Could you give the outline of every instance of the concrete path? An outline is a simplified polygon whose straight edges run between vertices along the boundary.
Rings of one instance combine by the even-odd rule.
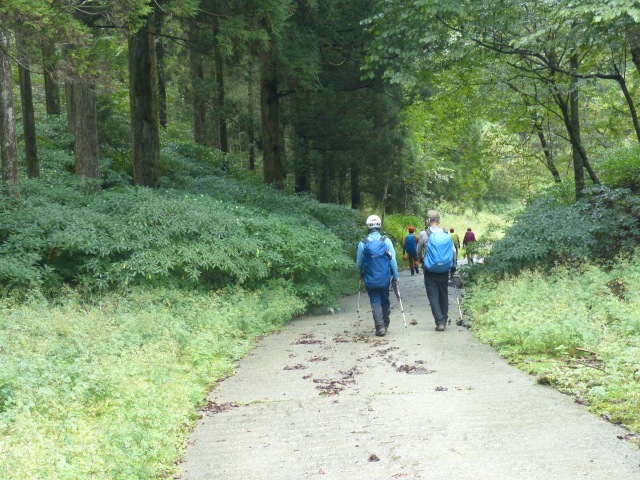
[[[435,332],[421,277],[403,271],[400,284],[407,321],[418,321],[404,330],[400,309],[394,300],[390,332],[382,339],[375,337],[366,292],[361,297],[361,311],[358,319],[357,296],[346,298],[335,315],[298,318],[280,332],[262,340],[257,348],[239,364],[236,375],[220,383],[210,396],[210,403],[189,439],[189,447],[180,466],[182,480],[325,479],[475,479],[561,479],[640,480],[640,451],[620,438],[625,432],[593,415],[561,393],[535,383],[534,378],[508,365],[493,349],[477,342],[466,328],[454,326],[459,311],[451,288],[450,326],[443,332]]]

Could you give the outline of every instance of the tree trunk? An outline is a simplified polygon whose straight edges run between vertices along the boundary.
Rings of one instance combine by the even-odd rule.
[[[350,166],[350,173],[351,195],[351,209],[358,209],[361,205],[360,177],[360,169],[359,165],[357,161],[353,161]]]
[[[189,41],[191,45],[189,52],[189,62],[192,93],[193,124],[194,136],[194,141],[198,144],[203,145],[207,145],[206,118],[206,100],[203,94],[204,88],[204,71],[203,60],[201,52],[202,47],[201,37],[198,25],[195,20],[191,20],[189,30]]]
[[[304,140],[302,140],[303,145],[298,149],[299,151],[297,156],[298,160],[295,165],[295,192],[300,193],[311,192],[311,182],[310,167],[307,162],[309,157],[309,144]]]
[[[249,170],[255,170],[255,140],[254,121],[255,111],[254,106],[255,106],[254,81],[254,69],[253,62],[249,61],[248,67],[247,84],[248,106],[248,115],[247,134],[249,138]]]
[[[275,40],[271,39],[268,51],[262,54],[261,59],[260,83],[261,91],[261,114],[263,149],[263,172],[264,182],[281,190],[284,186],[285,174],[281,159],[279,108],[277,77],[277,65]]]
[[[556,167],[553,159],[553,155],[550,149],[545,136],[544,131],[541,125],[536,118],[534,118],[533,125],[536,131],[542,147],[545,157],[545,165],[552,175],[556,183],[561,183],[562,181],[559,172]]]
[[[570,107],[570,125],[568,125],[570,132],[570,136],[572,144],[572,153],[574,169],[575,185],[575,190],[576,200],[579,200],[583,195],[583,191],[585,186],[584,177],[584,167],[583,160],[587,157],[580,152],[581,143],[579,113],[579,93],[578,80],[575,76],[571,76],[571,90],[569,99]],[[573,54],[571,58],[571,67],[574,72],[577,72],[578,66],[578,58],[577,54]]]
[[[47,115],[57,115],[61,114],[60,90],[57,82],[55,81],[53,73],[56,67],[55,52],[55,47],[50,43],[46,42],[41,45],[41,50],[43,61],[43,66],[45,93],[46,111]]]
[[[638,118],[636,107],[632,97],[627,87],[626,81],[624,77],[619,73],[618,73],[616,78],[626,99],[630,112],[634,128],[638,140],[640,143],[640,124]]]
[[[636,23],[628,29],[626,35],[632,57],[632,60],[639,74],[640,72],[640,24]]]
[[[216,14],[214,18],[213,32],[214,38],[213,49],[215,68],[216,94],[216,100],[217,112],[215,112],[217,131],[218,129],[219,147],[222,152],[228,153],[229,150],[225,101],[225,93],[224,78],[223,61],[218,39],[219,31],[219,18]]]
[[[149,187],[156,187],[160,172],[159,120],[158,109],[157,74],[153,16],[149,16],[143,27],[129,38],[129,89],[133,151],[134,184]]]
[[[167,125],[167,107],[166,84],[166,78],[164,65],[165,63],[165,45],[163,37],[158,36],[156,40],[156,60],[158,76],[158,107],[159,123],[165,129]],[[156,12],[155,17],[156,32],[161,32],[162,28],[162,20],[163,16],[160,12]]]
[[[17,140],[13,95],[13,81],[10,57],[5,53],[9,51],[10,35],[8,31],[0,27],[0,139],[1,143],[0,147],[0,155],[2,159],[2,179],[7,184],[11,195],[16,197],[20,195],[19,186]]]
[[[78,176],[97,179],[99,178],[99,159],[97,117],[96,96],[90,85],[80,80],[70,85],[72,92],[72,105],[74,124],[75,152],[75,172]]]
[[[326,164],[326,157],[324,155],[321,169],[320,181],[318,193],[318,201],[321,203],[330,203],[330,172],[328,167]]]
[[[23,120],[23,127],[27,173],[28,178],[39,178],[39,164],[37,151],[36,128],[33,101],[33,96],[29,66],[29,59],[26,51],[26,47],[20,38],[16,36],[16,41],[19,58],[18,67],[21,103]]]

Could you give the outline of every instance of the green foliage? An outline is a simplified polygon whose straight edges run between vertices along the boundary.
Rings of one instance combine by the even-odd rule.
[[[63,478],[123,479],[162,478],[170,474],[183,449],[187,432],[196,419],[195,412],[214,383],[230,373],[235,361],[250,349],[254,338],[276,330],[305,306],[290,289],[270,284],[267,288],[251,292],[236,287],[214,292],[162,289],[135,289],[129,294],[109,294],[93,305],[72,296],[59,296],[54,305],[34,295],[26,305],[6,299],[0,305],[0,414],[0,477],[4,479]]]
[[[538,199],[516,216],[513,225],[500,241],[496,242],[486,263],[490,273],[500,275],[517,272],[524,269],[550,268],[557,264],[576,263],[589,259],[609,261],[622,252],[630,252],[640,241],[640,226],[636,220],[640,211],[640,198],[631,195],[628,190],[601,187],[590,191],[584,200],[574,204],[563,204],[550,197],[545,197]]]
[[[302,297],[311,304],[330,303],[335,296],[327,287],[326,279],[335,272],[352,268],[352,260],[346,253],[346,243],[354,229],[354,215],[347,209],[333,205],[323,206],[311,200],[288,198],[282,193],[260,187],[247,187],[230,179],[212,178],[201,179],[194,188],[211,194],[153,190],[128,187],[96,194],[70,182],[64,187],[54,187],[39,181],[25,182],[22,198],[16,206],[0,213],[0,275],[4,288],[21,288],[39,285],[51,290],[69,284],[95,291],[137,283],[167,283],[188,286],[201,285],[216,289],[232,282],[256,287],[267,279],[282,279],[292,282]]]
[[[479,339],[497,348],[499,352],[524,369],[537,375],[541,382],[549,383],[576,396],[591,409],[636,432],[640,430],[640,385],[637,362],[640,344],[640,256],[636,253],[632,259],[618,262],[609,270],[589,264],[572,268],[560,268],[547,272],[524,272],[517,276],[508,276],[498,281],[482,276],[465,294],[465,305],[471,316],[470,324]]]
[[[613,187],[625,188],[629,189],[636,194],[640,194],[640,146],[636,145],[629,147],[622,147],[606,150],[603,158],[598,165],[601,172],[601,178],[602,182]]]

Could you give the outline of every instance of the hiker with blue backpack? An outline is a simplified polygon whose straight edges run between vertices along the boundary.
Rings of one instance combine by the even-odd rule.
[[[451,236],[440,227],[440,216],[438,211],[430,209],[425,219],[425,230],[421,232],[417,248],[419,258],[423,258],[424,281],[427,295],[436,325],[435,331],[444,331],[448,322],[448,286],[449,272],[456,263],[454,244]]]
[[[366,223],[368,234],[357,246],[356,259],[358,269],[363,280],[369,297],[375,326],[375,335],[384,336],[389,328],[391,308],[389,297],[389,290],[390,282],[399,283],[398,269],[394,247],[390,239],[380,233],[382,223],[380,218],[376,215],[372,215],[367,218]]]
[[[411,269],[411,275],[418,274],[419,272],[419,265],[417,255],[417,247],[418,239],[415,234],[415,227],[409,225],[408,229],[409,233],[405,238],[403,246],[403,259],[405,255],[409,261],[410,271]]]

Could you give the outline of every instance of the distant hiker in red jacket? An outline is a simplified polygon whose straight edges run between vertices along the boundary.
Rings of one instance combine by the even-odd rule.
[[[476,238],[474,233],[471,228],[470,226],[465,233],[463,240],[463,246],[466,250],[467,245],[472,244],[470,243],[476,242]],[[467,252],[466,254],[469,264],[473,264],[473,254]]]

